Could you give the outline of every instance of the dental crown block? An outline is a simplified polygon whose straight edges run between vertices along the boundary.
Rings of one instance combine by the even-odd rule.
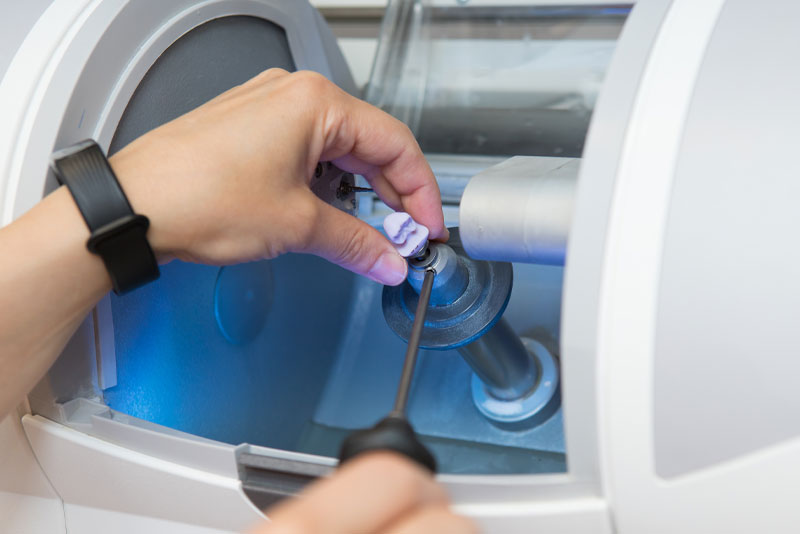
[[[386,216],[383,223],[384,229],[389,239],[394,245],[399,254],[405,257],[410,257],[419,254],[427,244],[429,233],[428,228],[416,222],[408,213],[402,212],[397,212]]]

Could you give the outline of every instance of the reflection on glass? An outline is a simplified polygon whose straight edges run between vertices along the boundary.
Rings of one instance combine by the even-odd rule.
[[[441,2],[434,0],[391,0],[385,16],[373,70],[366,94],[367,100],[396,116],[411,127],[425,152],[480,155],[528,155],[580,157],[592,111],[619,34],[630,9],[627,5],[553,7],[488,4],[484,2]]]

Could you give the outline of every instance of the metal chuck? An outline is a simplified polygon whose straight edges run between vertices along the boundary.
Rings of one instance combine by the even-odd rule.
[[[399,286],[384,288],[382,306],[387,323],[402,338],[410,342],[417,313],[412,315],[410,310],[417,309],[422,299],[422,288],[426,270],[433,269],[437,273],[430,298],[425,324],[420,337],[420,348],[439,350],[457,349],[473,370],[472,392],[475,405],[484,416],[497,425],[514,429],[531,427],[541,423],[552,415],[560,405],[558,363],[544,346],[531,339],[520,339],[502,317],[511,294],[513,271],[510,263],[480,261],[469,258],[463,250],[457,229],[450,229],[450,239],[447,244],[431,242],[421,255],[409,260],[410,269],[407,281]]]

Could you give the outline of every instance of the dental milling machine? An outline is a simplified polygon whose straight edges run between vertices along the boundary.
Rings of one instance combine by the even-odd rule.
[[[800,387],[799,281],[800,159],[794,157],[800,119],[799,2],[786,0],[646,0],[636,1],[388,0],[372,35],[364,29],[376,10],[322,8],[326,18],[306,0],[28,0],[0,5],[0,225],[17,219],[58,186],[49,168],[51,153],[90,138],[111,155],[136,138],[269,68],[314,71],[403,121],[415,135],[438,181],[450,239],[430,241],[425,228],[381,202],[365,180],[323,161],[308,180],[319,198],[386,232],[409,261],[408,279],[398,287],[385,287],[311,256],[290,254],[271,260],[223,267],[174,261],[161,267],[161,278],[124,296],[106,295],[82,323],[50,370],[0,425],[0,531],[18,534],[136,532],[202,534],[242,531],[264,517],[264,508],[292,496],[364,450],[392,448],[436,473],[457,511],[473,518],[487,534],[795,533],[800,531]],[[375,56],[369,75],[351,69],[346,59]]]

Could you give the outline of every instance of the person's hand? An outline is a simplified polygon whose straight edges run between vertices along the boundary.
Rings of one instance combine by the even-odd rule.
[[[378,109],[343,92],[320,74],[270,69],[191,112],[140,137],[109,159],[135,211],[151,218],[150,242],[162,262],[173,258],[213,264],[227,264],[274,257],[286,252],[312,253],[385,284],[398,285],[405,278],[407,264],[379,231],[319,200],[307,187],[318,161],[331,161],[341,169],[365,176],[380,197],[393,209],[406,211],[431,230],[431,238],[446,239],[439,191],[432,173],[408,127]]]
[[[253,530],[253,534],[474,534],[478,531],[473,521],[452,513],[448,508],[448,500],[443,488],[425,471],[405,458],[393,453],[379,452],[367,454],[351,461],[330,478],[315,483],[298,497],[284,502],[266,513],[271,521]]]

